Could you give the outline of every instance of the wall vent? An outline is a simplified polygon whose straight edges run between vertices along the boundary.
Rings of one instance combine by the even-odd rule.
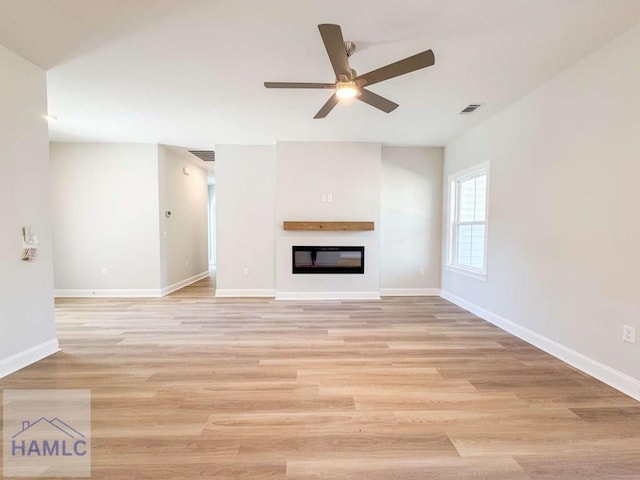
[[[463,109],[460,113],[463,114],[467,114],[472,113],[476,110],[482,105],[480,104],[469,104],[468,106]]]
[[[193,151],[188,151],[192,154],[199,158],[203,161],[208,162],[214,162],[215,160],[215,152],[213,151],[203,151],[195,150]]]

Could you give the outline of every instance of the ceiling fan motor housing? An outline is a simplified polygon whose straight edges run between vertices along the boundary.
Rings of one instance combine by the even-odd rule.
[[[357,77],[357,73],[355,69],[351,68],[349,74],[350,75],[338,75],[336,79],[336,82],[348,82],[352,81]]]

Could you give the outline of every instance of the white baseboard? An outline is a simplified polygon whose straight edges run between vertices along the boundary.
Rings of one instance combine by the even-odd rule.
[[[220,298],[241,297],[275,297],[275,289],[216,289],[215,296]]]
[[[380,291],[356,291],[350,292],[346,291],[344,292],[277,292],[276,296],[276,300],[380,300]]]
[[[200,273],[181,281],[168,286],[161,289],[161,295],[163,296],[185,287],[209,276],[209,271],[205,271]]]
[[[111,297],[115,298],[124,297],[146,298],[151,297],[161,297],[209,276],[209,271],[205,271],[181,281],[160,289],[54,289],[54,297],[59,298],[105,297],[107,298]]]
[[[437,288],[381,288],[380,293],[381,296],[441,296],[441,291]]]
[[[629,396],[640,401],[640,380],[636,379],[582,354],[542,335],[519,325],[514,322],[487,310],[446,291],[442,291],[441,297],[455,304],[540,349]]]
[[[161,297],[162,293],[161,289],[56,289],[54,292],[54,297],[59,298],[100,297]]]
[[[34,363],[59,351],[60,350],[58,340],[54,338],[50,340],[30,348],[24,351],[9,357],[0,361],[0,379]]]

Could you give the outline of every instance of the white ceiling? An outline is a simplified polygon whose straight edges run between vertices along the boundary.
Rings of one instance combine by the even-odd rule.
[[[147,142],[205,149],[221,143],[268,144],[277,141],[371,141],[389,144],[442,145],[491,116],[640,21],[640,0],[269,0],[0,0],[0,43],[48,70],[49,112],[59,118],[50,128],[52,140],[67,141]],[[331,93],[323,90],[266,90],[263,81],[296,81],[333,82],[333,73],[316,26],[320,23],[340,23],[345,38],[359,46],[350,63],[360,74],[430,48],[436,53],[435,66],[372,86],[371,90],[401,104],[393,113],[385,114],[359,101],[338,105],[325,120],[312,119]],[[468,103],[481,103],[485,106],[470,116],[458,115]]]

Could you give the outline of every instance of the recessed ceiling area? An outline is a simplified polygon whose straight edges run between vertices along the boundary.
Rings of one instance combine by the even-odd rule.
[[[161,143],[205,150],[217,144],[271,144],[276,141],[350,141],[408,145],[442,146],[501,110],[640,21],[639,0],[420,0],[387,0],[302,2],[298,0],[121,0],[106,2],[98,0],[0,0],[0,43],[47,70],[49,113],[59,120],[49,126],[52,141]],[[263,81],[333,82],[332,70],[317,27],[321,23],[339,23],[345,40],[355,42],[357,50],[348,61],[360,74],[428,49],[435,51],[435,65],[370,87],[372,91],[401,105],[389,115],[358,101],[342,101],[326,119],[312,119],[327,98],[326,90],[267,90]],[[462,108],[481,102],[482,108],[470,115],[459,115]]]

